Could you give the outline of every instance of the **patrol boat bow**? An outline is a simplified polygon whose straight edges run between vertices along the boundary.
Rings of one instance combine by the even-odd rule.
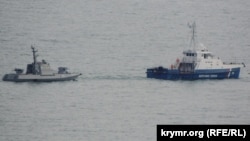
[[[240,70],[240,68],[244,66],[245,68],[245,63],[227,63],[223,62],[220,58],[216,57],[203,46],[201,48],[197,48],[196,46],[195,39],[195,35],[196,31],[195,30],[196,26],[194,22],[190,27],[192,28],[192,33],[191,44],[193,45],[193,49],[185,50],[183,52],[183,56],[181,60],[177,58],[175,64],[171,65],[171,67],[169,68],[165,68],[161,66],[160,67],[148,68],[146,72],[148,78],[164,79],[169,80],[174,80],[181,79],[185,80],[206,79],[214,79],[235,78],[239,78]]]
[[[44,60],[41,61],[43,62],[37,62],[37,53],[36,55],[37,50],[32,46],[31,47],[33,54],[33,63],[29,64],[27,64],[27,68],[26,73],[23,73],[23,69],[16,68],[14,71],[17,73],[6,74],[4,75],[3,80],[4,81],[24,82],[30,81],[45,82],[58,81],[75,80],[79,75],[80,77],[81,73],[70,73],[68,72],[66,67],[59,67],[57,72],[51,69],[49,64]]]

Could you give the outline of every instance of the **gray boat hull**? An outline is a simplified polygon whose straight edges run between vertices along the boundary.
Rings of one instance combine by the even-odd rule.
[[[81,75],[80,73],[78,74],[61,74],[45,75],[41,75],[25,74],[8,74],[4,75],[3,80],[4,81],[21,82],[29,82],[33,81],[34,82],[45,82],[62,81],[75,80],[77,77]]]

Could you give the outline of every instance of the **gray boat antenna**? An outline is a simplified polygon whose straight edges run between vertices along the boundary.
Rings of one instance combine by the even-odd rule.
[[[39,50],[36,50],[34,46],[31,45],[31,47],[33,54],[33,59],[34,63],[33,61],[33,66],[32,70],[33,74],[38,74],[39,72],[37,61],[37,56],[39,56],[35,53]]]
[[[35,65],[37,63],[37,59],[36,59],[38,55],[36,55],[36,53],[38,50],[37,51],[33,45],[31,45],[31,47],[33,54],[33,60]]]

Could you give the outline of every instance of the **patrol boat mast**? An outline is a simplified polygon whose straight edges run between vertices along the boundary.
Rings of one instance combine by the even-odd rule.
[[[192,37],[190,42],[190,46],[194,45],[193,46],[193,49],[196,49],[196,43],[195,39],[196,29],[196,24],[195,21],[192,25],[188,24],[189,28],[193,29],[192,30]]]

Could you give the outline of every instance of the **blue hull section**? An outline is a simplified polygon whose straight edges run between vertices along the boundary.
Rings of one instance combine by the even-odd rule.
[[[169,69],[161,67],[156,67],[158,68],[153,68],[147,69],[147,78],[152,78],[170,80],[177,80],[179,79],[184,80],[188,80],[207,79],[220,79],[231,78],[235,78],[235,79],[239,78],[240,68],[225,69],[217,69],[207,70],[209,69],[203,70],[195,70],[192,72],[180,72],[179,70],[175,69]]]

